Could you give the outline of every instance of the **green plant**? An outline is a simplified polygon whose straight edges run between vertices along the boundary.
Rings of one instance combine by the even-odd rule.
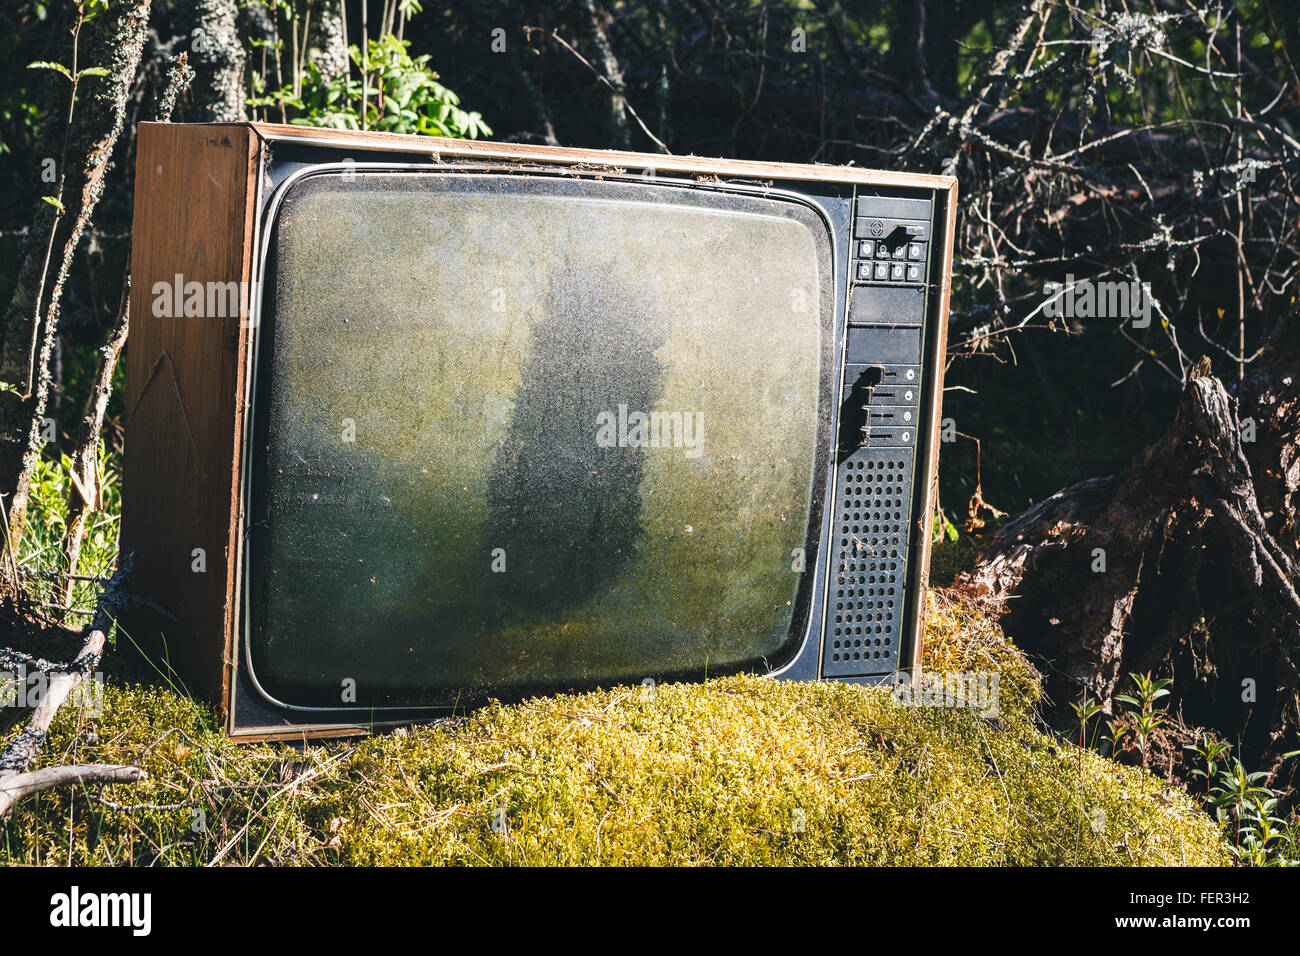
[[[1087,746],[1086,728],[1088,720],[1102,712],[1103,708],[1099,703],[1091,698],[1089,698],[1080,703],[1071,705],[1079,721],[1080,727],[1079,747]]]
[[[359,129],[474,139],[492,132],[479,113],[461,109],[459,96],[439,82],[438,74],[428,66],[429,56],[410,57],[409,42],[387,33],[368,41],[365,53],[355,44],[349,48],[350,61],[360,70],[360,80],[349,73],[328,80],[314,63],[306,64],[296,83],[290,83],[275,92],[248,100],[250,106],[280,106],[296,114],[289,120],[292,124],[354,130]]]
[[[1295,818],[1283,819],[1274,815],[1279,801],[1276,792],[1260,783],[1268,775],[1263,772],[1248,772],[1239,759],[1227,760],[1232,745],[1216,741],[1202,732],[1201,741],[1185,748],[1199,754],[1206,767],[1193,769],[1190,776],[1203,778],[1207,783],[1205,802],[1221,826],[1233,828],[1232,851],[1240,864],[1251,866],[1300,866],[1300,855],[1297,851],[1300,836]],[[1295,752],[1283,756],[1285,760],[1300,754]]]
[[[1214,739],[1206,732],[1202,730],[1200,743],[1187,745],[1183,747],[1201,756],[1206,765],[1205,769],[1195,768],[1190,771],[1189,776],[1203,778],[1208,788],[1219,773],[1220,765],[1219,760],[1226,757],[1231,752],[1231,745]]]
[[[937,542],[945,539],[952,542],[958,541],[960,534],[959,530],[941,508],[934,516],[932,540]]]
[[[1116,695],[1115,699],[1138,709],[1129,715],[1131,722],[1129,728],[1137,739],[1143,769],[1147,769],[1149,750],[1149,742],[1156,729],[1164,722],[1166,717],[1163,708],[1155,708],[1155,702],[1161,698],[1169,695],[1168,685],[1173,682],[1169,679],[1154,679],[1149,675],[1129,674],[1135,686],[1135,695]]]
[[[79,40],[81,29],[87,22],[106,9],[106,0],[86,0],[75,4],[77,19],[73,32],[72,67],[53,61],[35,61],[28,64],[27,69],[51,71],[64,77],[70,83],[68,117],[70,122],[76,105],[78,91],[81,81],[86,78],[108,76],[108,70],[97,66],[78,68]],[[63,177],[59,177],[58,194],[42,196],[42,200],[57,209],[61,215],[66,211],[61,198],[63,187]]]
[[[1221,769],[1216,779],[1218,785],[1210,789],[1209,796],[1215,809],[1217,819],[1224,824],[1234,824],[1234,845],[1240,853],[1243,833],[1247,822],[1244,810],[1247,804],[1252,802],[1258,797],[1262,798],[1271,796],[1273,791],[1257,784],[1268,776],[1263,772],[1248,772],[1239,759],[1234,758],[1231,764]]]
[[[1245,831],[1236,850],[1239,861],[1250,866],[1291,866],[1300,863],[1281,854],[1280,849],[1287,842],[1290,829],[1287,822],[1273,815],[1279,799],[1271,796],[1255,795],[1245,807],[1242,815]]]
[[[1102,737],[1102,741],[1110,746],[1110,753],[1112,757],[1120,750],[1129,731],[1128,726],[1121,717],[1106,720],[1107,732]]]
[[[117,461],[108,451],[101,449],[98,466],[101,494],[100,509],[90,515],[83,533],[79,564],[81,575],[73,591],[74,598],[70,606],[62,606],[62,582],[69,571],[63,545],[67,527],[67,503],[71,485],[71,458],[64,453],[55,461],[42,457],[33,475],[29,506],[29,518],[16,556],[19,566],[29,575],[31,592],[37,601],[56,611],[87,611],[93,608],[99,577],[110,575],[117,562],[120,495]]]

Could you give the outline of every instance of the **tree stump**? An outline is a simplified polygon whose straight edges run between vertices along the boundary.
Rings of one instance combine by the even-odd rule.
[[[1300,602],[1296,590],[1300,549],[1300,387],[1300,316],[1294,315],[1275,330],[1253,373],[1230,393],[1201,359],[1186,381],[1177,414],[1167,434],[1121,474],[1080,482],[1046,499],[1000,529],[974,568],[960,579],[999,611],[1006,634],[1035,659],[1043,671],[1048,698],[1044,717],[1059,730],[1078,734],[1072,704],[1091,696],[1112,713],[1112,699],[1130,673],[1153,671],[1173,678],[1170,712],[1185,725],[1211,729],[1231,744],[1250,769],[1269,770],[1275,787],[1295,787],[1295,767],[1282,765],[1281,754],[1296,749],[1300,715]]]

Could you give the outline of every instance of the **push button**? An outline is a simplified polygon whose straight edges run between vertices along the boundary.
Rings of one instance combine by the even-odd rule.
[[[875,254],[875,242],[872,240],[863,240],[858,243],[858,253],[859,257],[868,258],[872,258]]]

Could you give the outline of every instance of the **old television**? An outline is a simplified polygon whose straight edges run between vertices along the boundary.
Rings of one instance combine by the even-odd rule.
[[[149,603],[124,621],[125,640],[188,692],[215,703],[232,735],[260,739],[347,734],[531,695],[752,671],[790,679],[880,683],[919,673],[956,188],[952,178],[834,167],[487,143],[258,124],[142,124],[137,145],[121,548],[135,556],[132,589]]]

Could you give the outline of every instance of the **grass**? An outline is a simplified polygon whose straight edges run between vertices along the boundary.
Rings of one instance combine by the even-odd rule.
[[[67,530],[67,501],[73,486],[69,474],[70,458],[62,454],[58,463],[43,457],[38,463],[32,482],[28,520],[18,552],[24,567],[38,569],[29,582],[29,595],[50,610],[65,604],[61,584],[65,579],[56,575],[68,572],[63,540]],[[118,472],[111,457],[105,454],[100,457],[99,469],[102,511],[89,512],[83,534],[77,572],[86,577],[108,576],[116,566],[120,499]],[[98,590],[93,582],[76,581],[73,588],[71,607],[84,611],[93,610]],[[73,613],[70,624],[83,624],[89,615]]]
[[[996,670],[1000,678],[1000,715],[991,721],[967,710],[895,706],[887,690],[832,683],[799,684],[735,676],[696,685],[622,688],[483,708],[461,719],[362,740],[309,747],[235,745],[215,728],[211,711],[168,689],[110,681],[101,717],[65,710],[57,719],[44,761],[141,761],[150,775],[142,785],[49,792],[27,801],[0,828],[0,861],[12,864],[532,864],[1198,865],[1231,862],[1218,828],[1185,794],[1148,774],[1055,740],[1033,727],[1037,675],[979,613],[934,596],[926,661],[932,670]]]

